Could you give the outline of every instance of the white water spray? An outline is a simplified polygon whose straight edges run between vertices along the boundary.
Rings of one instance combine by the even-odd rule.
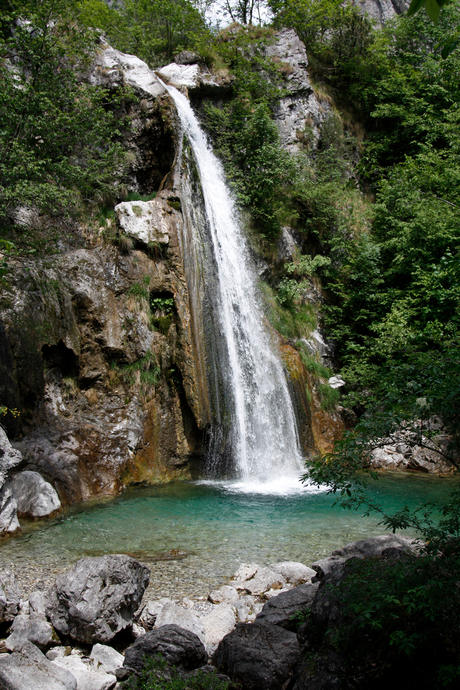
[[[298,439],[294,412],[283,368],[263,322],[263,316],[258,302],[254,274],[250,262],[247,248],[237,220],[238,215],[225,182],[224,174],[220,163],[210,148],[186,97],[172,87],[166,86],[175,103],[183,129],[191,145],[201,181],[219,293],[215,304],[220,333],[225,344],[216,364],[225,387],[225,410],[226,422],[230,429],[231,450],[238,479],[243,482],[260,483],[274,482],[290,476],[297,482],[303,466]]]

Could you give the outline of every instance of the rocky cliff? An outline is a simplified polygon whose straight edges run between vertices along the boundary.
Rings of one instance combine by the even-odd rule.
[[[102,45],[89,79],[114,91],[122,84],[129,84],[133,92],[132,100],[121,105],[131,124],[123,136],[131,161],[127,192],[136,192],[139,200],[121,202],[115,209],[115,218],[100,219],[98,227],[82,221],[77,229],[75,247],[60,241],[58,254],[16,262],[0,297],[1,404],[21,414],[4,418],[9,436],[16,439],[16,463],[5,467],[5,479],[16,471],[37,473],[56,490],[63,506],[95,496],[115,494],[132,483],[164,481],[177,477],[190,477],[195,461],[202,459],[205,435],[211,416],[199,305],[204,287],[196,277],[188,224],[195,222],[202,209],[199,181],[193,179],[193,165],[186,164],[175,111],[161,81],[141,61]],[[317,101],[307,79],[305,50],[293,32],[281,32],[269,53],[290,63],[287,95],[279,105],[278,124],[285,147],[294,149],[298,127],[310,116],[317,133],[328,110]],[[327,450],[344,426],[339,418],[322,413],[313,382],[309,382],[314,395],[307,396],[308,375],[297,352],[283,341],[282,350],[298,403],[302,442],[306,451]],[[183,66],[171,66],[162,74],[195,94],[231,89],[231,79],[216,79],[197,66],[187,66],[186,82]],[[7,529],[16,528],[14,504]],[[35,217],[35,226],[46,221]]]

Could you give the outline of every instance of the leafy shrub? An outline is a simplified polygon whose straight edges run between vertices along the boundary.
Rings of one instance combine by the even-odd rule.
[[[122,684],[123,690],[228,690],[229,686],[228,683],[218,678],[215,672],[204,672],[200,670],[196,671],[191,677],[183,678],[175,667],[170,667],[166,663],[160,656],[155,659],[148,659],[145,666],[139,675],[132,675],[127,681]]]

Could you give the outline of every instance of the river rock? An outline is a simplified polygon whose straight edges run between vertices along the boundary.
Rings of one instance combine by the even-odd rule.
[[[48,593],[46,609],[48,617],[59,632],[83,643],[90,644],[109,641],[119,632],[132,624],[135,611],[138,607],[149,581],[149,569],[138,561],[125,555],[107,555],[99,557],[80,559],[73,568],[58,577],[55,584]]]
[[[61,507],[61,503],[55,490],[49,482],[45,481],[41,475],[34,471],[24,471],[15,475],[11,480],[12,490],[17,502],[17,510],[20,515],[34,518],[47,516],[55,512]]]
[[[173,603],[171,599],[166,597],[158,600],[151,600],[146,603],[140,614],[139,619],[141,623],[147,630],[151,630],[154,626],[158,615],[166,604]]]
[[[123,666],[124,659],[123,655],[118,652],[110,646],[105,645],[99,644],[94,645],[91,651],[90,658],[92,666],[96,671],[103,671],[110,674],[115,674],[116,669]]]
[[[124,668],[139,672],[144,668],[147,659],[161,655],[168,664],[189,672],[206,664],[208,657],[204,645],[197,635],[176,625],[165,625],[138,638],[131,646],[126,649],[124,663]]]
[[[333,551],[331,556],[327,558],[319,560],[312,564],[312,567],[317,573],[315,580],[322,580],[330,571],[346,562],[349,559],[354,557],[363,558],[380,555],[385,549],[392,548],[408,551],[415,551],[414,542],[410,539],[392,534],[383,535],[350,543],[344,547]]]
[[[205,640],[205,629],[201,620],[190,610],[171,602],[164,605],[163,607],[157,616],[155,624],[155,629],[161,628],[163,626],[168,625],[174,625],[192,632],[199,637],[203,643]]]
[[[299,562],[286,561],[278,563],[271,564],[267,567],[274,572],[282,575],[287,582],[295,585],[299,585],[310,581],[316,575],[316,571]]]
[[[7,570],[0,570],[0,623],[12,621],[17,614],[18,614],[21,602],[21,594],[13,573]]]
[[[261,623],[247,624],[239,623],[234,630],[221,641],[213,657],[213,664],[221,671],[229,676],[233,682],[238,683],[247,690],[280,690],[289,679],[300,652],[300,647],[295,634],[277,626],[267,623]]]
[[[205,631],[205,641],[208,652],[214,651],[219,643],[226,635],[232,631],[235,626],[236,620],[236,611],[234,607],[227,603],[221,603],[209,614],[202,619]]]
[[[77,690],[112,690],[116,684],[117,680],[115,675],[97,671],[88,667],[77,655],[68,655],[70,656],[58,657],[52,663],[58,667],[68,671],[74,676],[77,682]]]
[[[73,674],[49,661],[36,646],[29,642],[25,644],[21,651],[15,652],[9,655],[0,655],[0,687],[4,690],[77,690],[77,682]]]
[[[208,596],[209,601],[215,604],[227,603],[228,604],[235,605],[239,600],[239,596],[237,591],[233,586],[225,585],[220,588],[210,593]]]
[[[232,576],[231,581],[243,582],[250,579],[254,577],[258,570],[259,570],[260,566],[256,564],[241,564],[235,574]]]
[[[43,652],[49,649],[50,647],[59,645],[60,641],[53,628],[43,615],[32,613],[28,615],[21,614],[16,616],[11,627],[11,633],[5,642],[6,648],[11,651],[21,650],[26,642],[30,642],[34,644]]]
[[[256,621],[265,622],[280,626],[287,629],[295,630],[297,626],[296,621],[292,618],[300,611],[305,611],[311,608],[315,596],[319,586],[319,582],[315,584],[307,583],[298,586],[286,592],[282,593],[266,602],[262,610],[256,617]]]
[[[274,571],[269,568],[261,568],[252,579],[246,581],[245,586],[246,591],[253,595],[260,595],[269,590],[270,589],[280,589],[287,583],[281,574]]]

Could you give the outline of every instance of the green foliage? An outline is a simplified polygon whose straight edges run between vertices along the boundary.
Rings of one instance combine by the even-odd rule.
[[[87,67],[96,45],[91,32],[81,31],[75,23],[79,8],[79,0],[45,0],[39,3],[27,0],[10,4],[8,13],[2,18],[3,26],[14,24],[14,31],[4,31],[0,36],[0,79],[2,86],[0,92],[0,223],[11,221],[13,211],[19,206],[27,206],[50,214],[67,214],[77,211],[83,199],[99,199],[116,194],[116,182],[123,167],[123,155],[120,145],[116,143],[118,132],[111,109],[106,108],[108,94],[79,78],[79,73]],[[113,93],[110,98],[112,110],[116,100]]]
[[[142,671],[137,675],[133,675],[121,685],[126,690],[228,690],[228,683],[218,678],[215,671],[209,672],[204,672],[199,670],[191,677],[183,678],[175,667],[171,667],[167,665],[164,659],[160,656],[153,659],[146,659],[146,663]]]
[[[122,3],[109,7],[101,0],[83,0],[83,10],[81,18],[86,25],[103,29],[111,45],[124,52],[134,54],[144,60],[153,68],[171,61],[175,54],[183,50],[204,47],[210,42],[209,34],[203,17],[193,3],[186,0],[126,0]]]
[[[457,584],[460,573],[460,555],[458,536],[450,540],[442,552],[437,554],[427,553],[421,558],[408,557],[389,562],[380,558],[354,559],[347,564],[344,579],[330,589],[340,603],[343,618],[340,625],[329,632],[329,643],[347,658],[347,663],[356,674],[364,663],[372,666],[373,678],[404,677],[407,666],[411,666],[411,681],[421,688],[458,687],[458,671],[460,619],[460,597]],[[457,495],[456,512],[459,504]]]
[[[143,389],[153,387],[157,384],[161,374],[161,370],[158,364],[155,354],[148,351],[143,357],[129,364],[121,365],[112,362],[112,369],[117,372],[120,379],[123,383],[130,385],[138,384]]]

